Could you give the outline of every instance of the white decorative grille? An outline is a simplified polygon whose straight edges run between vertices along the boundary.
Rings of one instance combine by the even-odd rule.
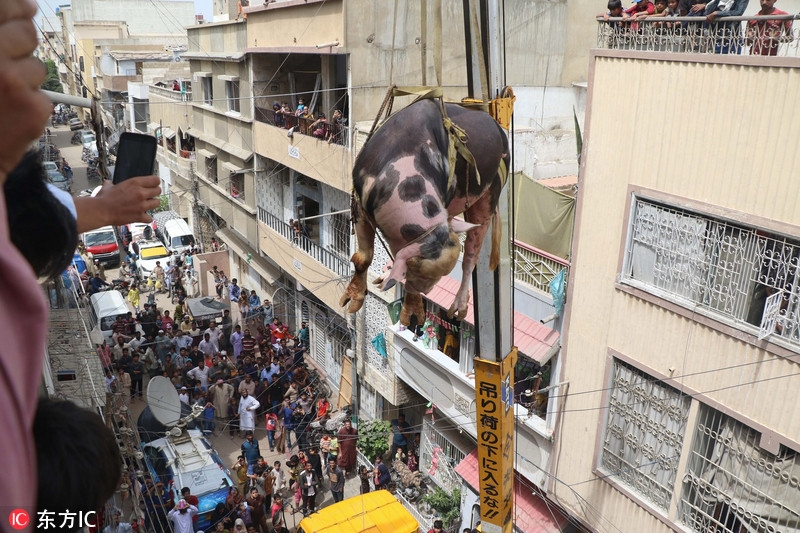
[[[800,347],[800,301],[798,277],[800,258],[800,242],[755,228],[751,228],[707,216],[638,199],[635,203],[626,253],[626,262],[622,278],[643,284],[643,288],[660,296],[666,293],[680,303],[731,319],[745,329],[753,331],[761,325],[767,297],[776,293],[782,294],[780,316],[774,328],[774,334]]]
[[[457,410],[464,414],[469,415],[470,400],[463,396],[457,393],[454,393],[454,405]]]
[[[369,272],[377,276],[381,275],[383,272],[383,268],[388,264],[391,259],[383,243],[380,231],[376,231],[376,236],[374,242],[374,253],[373,260],[369,268]]]
[[[701,405],[679,505],[679,520],[693,531],[727,533],[752,532],[795,533],[800,530],[800,492],[798,488],[800,477],[800,461],[797,451],[782,447],[776,457],[759,447],[760,436],[758,432],[707,406]]]
[[[609,405],[601,458],[601,468],[664,511],[668,510],[671,497],[677,477],[677,470],[691,399],[678,391],[619,361],[615,361],[612,388],[609,395]]]
[[[320,313],[316,313],[314,316],[313,330],[310,332],[313,336],[314,341],[313,356],[315,362],[327,373],[328,370],[326,366],[326,357],[325,353],[326,349],[326,318]]]
[[[256,204],[259,209],[283,219],[283,181],[279,173],[274,172],[257,172],[255,177],[256,199]]]
[[[443,434],[438,431],[428,420],[424,420],[420,441],[420,469],[424,475],[428,475],[443,489],[449,493],[455,488],[459,488],[461,483],[459,478],[454,469],[466,455],[466,452],[460,449]]]
[[[364,305],[366,322],[365,325],[365,346],[369,364],[371,368],[385,377],[389,378],[391,374],[388,358],[384,358],[372,345],[372,339],[376,337],[379,333],[384,333],[388,322],[386,306],[381,300],[367,292]],[[387,352],[391,350],[387,343]]]

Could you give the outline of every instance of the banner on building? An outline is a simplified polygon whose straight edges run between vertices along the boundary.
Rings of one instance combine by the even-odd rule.
[[[478,464],[480,484],[480,507],[482,523],[497,526],[504,533],[512,533],[513,492],[514,482],[514,379],[513,372],[517,357],[517,350],[515,346],[510,353],[500,363],[476,358],[474,363],[475,377],[478,454]]]

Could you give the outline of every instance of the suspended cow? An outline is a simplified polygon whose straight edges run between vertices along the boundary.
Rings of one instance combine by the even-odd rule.
[[[380,229],[394,258],[391,270],[375,282],[385,291],[404,279],[406,292],[400,322],[408,326],[413,315],[421,325],[425,318],[421,294],[428,293],[441,278],[451,272],[457,262],[461,248],[457,234],[468,230],[464,249],[462,282],[448,315],[462,319],[466,316],[471,278],[489,223],[495,216],[490,266],[493,270],[498,264],[501,233],[497,206],[508,168],[508,143],[505,133],[487,113],[451,104],[445,104],[446,118],[438,101],[425,98],[392,115],[371,137],[358,155],[353,170],[355,200],[354,211],[358,248],[352,259],[356,272],[340,301],[341,306],[349,304],[348,312],[353,313],[361,308],[365,299],[367,270],[372,261],[375,227]],[[445,128],[448,117],[462,132],[458,136]],[[467,150],[457,150],[459,144],[455,137],[464,139]],[[463,154],[474,159],[474,164],[468,163]],[[455,168],[451,170],[451,158],[455,159]],[[457,220],[453,216],[463,216],[464,222]]]

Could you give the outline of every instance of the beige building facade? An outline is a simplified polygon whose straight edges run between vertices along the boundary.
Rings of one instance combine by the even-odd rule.
[[[794,201],[800,192],[793,171],[799,161],[791,143],[798,131],[796,114],[784,98],[800,85],[798,59],[652,53],[594,50],[590,60],[589,98],[563,347],[561,380],[568,383],[559,415],[549,487],[557,500],[585,525],[596,531],[797,531],[800,524],[797,485],[799,475],[800,421],[793,415],[800,341],[798,325],[798,259],[800,252],[800,215]]]

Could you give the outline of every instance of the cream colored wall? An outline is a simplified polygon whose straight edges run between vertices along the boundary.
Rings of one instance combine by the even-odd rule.
[[[344,21],[342,16],[343,0],[326,2],[322,4],[313,2],[308,5],[299,5],[295,7],[282,7],[278,9],[269,9],[248,14],[247,25],[247,47],[314,47],[318,44],[324,44],[339,40],[341,47],[346,45],[345,40]]]
[[[624,244],[626,209],[630,186],[651,189],[741,213],[741,219],[752,223],[758,216],[775,220],[796,237],[800,236],[800,210],[795,206],[800,190],[795,170],[800,162],[794,144],[800,133],[800,116],[791,99],[800,87],[800,61],[782,61],[788,68],[745,65],[751,58],[694,57],[700,61],[727,61],[728,64],[674,61],[675,57],[628,53],[623,57],[598,57],[595,61],[585,139],[576,244],[567,305],[563,379],[570,382],[558,443],[561,448],[552,473],[568,485],[593,479],[573,489],[610,522],[628,531],[668,531],[668,527],[591,473],[606,412],[601,409],[611,349],[626,355],[651,375],[661,376],[693,374],[673,384],[704,394],[699,397],[738,416],[752,426],[775,431],[783,442],[800,442],[800,418],[785,415],[793,411],[800,380],[797,364],[616,289],[620,250]],[[553,486],[560,501],[581,517],[588,505],[580,504],[571,490],[558,482]],[[595,527],[602,527],[596,516],[588,518]]]
[[[327,142],[308,135],[296,134],[291,138],[286,135],[288,131],[255,121],[253,130],[255,151],[260,154],[268,154],[271,160],[288,166],[313,179],[345,192],[350,192],[352,185],[351,175],[354,156],[352,151],[341,145]],[[297,158],[289,155],[290,148],[296,149]]]
[[[317,297],[332,311],[344,316],[344,309],[338,303],[342,293],[342,284],[332,281],[338,276],[318,262],[299,247],[284,238],[264,223],[259,222],[260,249],[275,263],[289,274]]]

